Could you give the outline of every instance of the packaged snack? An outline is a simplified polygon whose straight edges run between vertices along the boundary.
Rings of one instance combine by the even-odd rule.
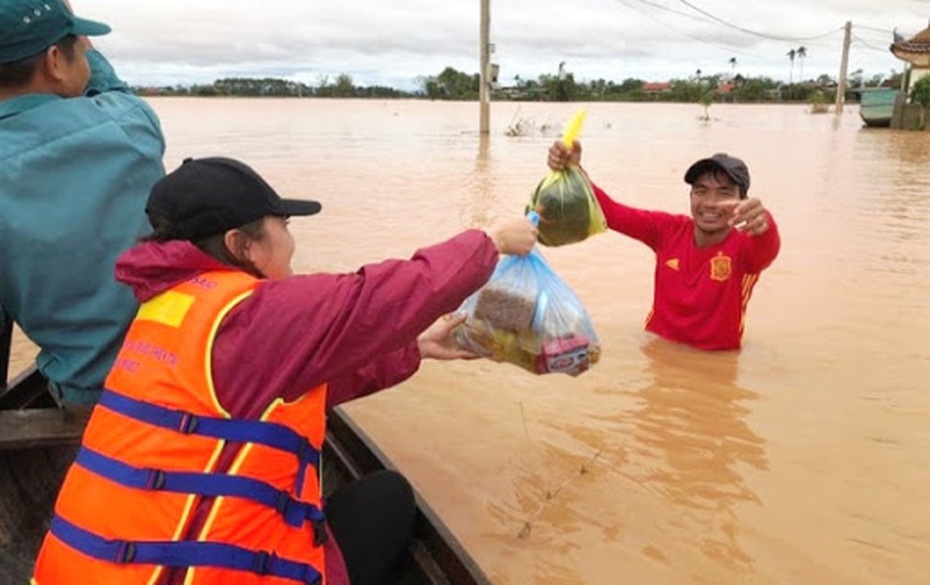
[[[514,364],[535,374],[562,373],[577,376],[599,360],[600,344],[589,316],[576,295],[554,272],[538,251],[534,250],[524,257],[506,256],[501,259],[489,282],[466,300],[460,310],[467,315],[466,321],[456,332],[456,339],[460,346],[490,359]]]

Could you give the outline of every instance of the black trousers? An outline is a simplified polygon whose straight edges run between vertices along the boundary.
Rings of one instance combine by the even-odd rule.
[[[328,523],[343,555],[352,585],[383,585],[396,582],[401,559],[413,534],[416,506],[412,487],[402,475],[393,471],[384,470],[372,473],[340,488],[327,498],[325,508]]]

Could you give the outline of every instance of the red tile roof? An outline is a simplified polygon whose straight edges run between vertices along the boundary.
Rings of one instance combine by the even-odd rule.
[[[891,52],[900,58],[899,53],[930,53],[930,26],[907,40],[893,43],[890,48]]]
[[[643,86],[643,90],[647,92],[656,92],[669,91],[671,88],[671,84],[667,82],[646,82]]]

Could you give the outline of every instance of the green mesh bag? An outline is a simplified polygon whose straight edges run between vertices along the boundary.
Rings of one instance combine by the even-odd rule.
[[[539,183],[526,210],[535,210],[540,216],[538,227],[538,241],[545,246],[559,246],[582,241],[591,236],[607,230],[606,220],[587,177],[578,167],[571,165],[565,169],[552,172]],[[562,139],[565,144],[570,147],[579,134],[585,111],[581,110],[567,123]]]

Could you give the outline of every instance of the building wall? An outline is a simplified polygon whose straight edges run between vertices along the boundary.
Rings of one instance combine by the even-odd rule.
[[[910,70],[908,87],[907,92],[909,95],[911,89],[916,82],[923,77],[930,76],[930,67],[923,67],[913,66]]]
[[[890,126],[894,129],[913,130],[930,130],[930,108],[924,108],[919,104],[896,104],[895,112]],[[921,114],[923,109],[923,127],[921,127]]]

